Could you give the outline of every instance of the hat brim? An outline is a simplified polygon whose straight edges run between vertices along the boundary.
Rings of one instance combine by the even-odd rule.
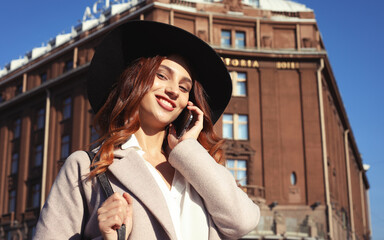
[[[209,45],[199,38],[192,34],[182,29],[163,23],[147,21],[131,21],[118,27],[110,32],[102,41],[96,50],[89,69],[87,80],[87,88],[88,98],[94,112],[97,113],[104,104],[114,84],[123,71],[132,61],[141,57],[151,57],[156,55],[167,56],[173,54],[177,54],[185,58],[191,66],[194,77],[203,87],[208,97],[207,101],[211,109],[211,115],[213,123],[218,120],[228,104],[231,97],[232,89],[232,85],[230,77],[226,67],[220,57]]]

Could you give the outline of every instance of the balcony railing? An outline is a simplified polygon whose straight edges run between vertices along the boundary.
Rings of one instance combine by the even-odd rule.
[[[265,188],[261,186],[255,185],[247,185],[245,186],[241,186],[241,187],[245,193],[246,192],[251,199],[256,200],[265,200]]]

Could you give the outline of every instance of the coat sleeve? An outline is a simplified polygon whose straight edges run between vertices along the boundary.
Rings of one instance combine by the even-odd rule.
[[[169,158],[170,164],[180,172],[201,196],[208,211],[219,232],[227,238],[239,238],[247,234],[255,228],[260,218],[260,212],[259,208],[252,200],[248,198],[247,194],[238,187],[231,173],[223,166],[217,163],[201,145],[194,139],[186,139],[177,145],[171,152]]]
[[[85,158],[88,158],[87,154],[82,151],[77,151],[70,155],[62,167],[57,176],[42,210],[36,228],[36,233],[34,239],[81,239],[83,233],[85,221],[86,221],[87,207],[83,186],[85,177],[82,169],[87,168],[89,173],[89,168],[90,162],[86,162]],[[80,163],[82,159],[84,163]]]

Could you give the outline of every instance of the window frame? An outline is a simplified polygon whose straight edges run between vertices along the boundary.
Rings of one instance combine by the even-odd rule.
[[[9,175],[12,176],[17,174],[18,172],[20,160],[20,155],[18,151],[16,151],[12,153],[10,167]],[[14,156],[17,155],[17,157]]]
[[[247,87],[248,79],[248,75],[247,71],[231,71],[230,74],[232,81],[233,88],[232,95],[232,96],[239,97],[247,97],[248,95],[248,85]],[[239,93],[239,89],[238,85],[239,83],[243,83],[244,84],[245,92],[244,94]],[[245,75],[245,78],[239,78],[240,73]]]
[[[46,82],[47,82],[48,78],[48,75],[46,71],[42,72],[39,74],[40,81],[40,84],[42,84]]]
[[[63,73],[65,73],[71,71],[73,68],[74,70],[74,63],[73,59],[66,59],[68,60],[64,61]]]
[[[240,159],[228,158],[225,163],[226,168],[229,170],[235,179],[237,184],[244,187],[245,186],[249,185],[248,184],[247,179],[248,181],[248,161],[244,159]],[[245,173],[245,178],[238,179],[238,173],[241,172]],[[245,164],[245,168],[241,168],[237,166],[239,166],[238,162],[241,162]],[[233,167],[230,167],[228,163],[233,161]],[[243,185],[242,183],[243,181]]]
[[[223,47],[228,47],[228,48],[232,47],[232,31],[227,29],[221,29],[220,42],[220,46]],[[223,41],[229,41],[229,44],[228,45],[223,43]],[[223,36],[223,33],[227,33],[230,35],[228,36]]]
[[[33,209],[40,208],[41,192],[41,182],[36,180],[30,182],[28,188],[27,208],[28,209]],[[35,189],[35,186],[38,186],[38,190]],[[36,202],[35,201],[35,197],[37,197]]]
[[[71,138],[70,134],[65,134],[61,136],[60,151],[60,159],[63,160],[67,158],[69,156],[71,148]],[[64,152],[66,153],[63,153],[63,148],[66,147],[65,151]],[[67,137],[68,139],[64,141],[64,137],[65,138]]]
[[[64,121],[72,118],[73,112],[72,114],[73,108],[73,104],[72,97],[70,96],[66,96],[68,97],[64,97],[62,101],[62,121]],[[70,102],[67,102],[68,101]]]
[[[36,113],[36,118],[35,129],[38,130],[44,130],[45,126],[45,109],[46,108],[42,107],[38,109]]]
[[[233,113],[235,114],[228,113],[224,113],[223,115],[223,121],[222,123],[223,127],[222,131],[224,140],[225,139],[240,140],[248,141],[249,139],[249,116],[246,114],[241,114]],[[240,134],[240,130],[241,126],[239,125],[245,125],[246,127],[246,138],[241,137]],[[229,131],[225,129],[226,126],[230,126],[231,124],[232,128],[232,137],[228,137],[224,134]],[[241,122],[239,118],[241,117],[246,117],[247,121],[245,122]],[[226,120],[224,118],[227,116],[232,116],[232,121]]]
[[[236,48],[243,49],[247,47],[246,40],[246,31],[240,30],[235,30],[235,36],[234,34],[235,38],[234,36],[235,42],[234,40],[235,46]],[[238,38],[238,34],[243,34],[242,39],[240,38]],[[238,42],[241,41],[243,44],[243,46],[239,46]]]
[[[19,139],[21,136],[21,129],[22,121],[20,117],[18,117],[14,119],[13,124],[13,140]]]
[[[8,194],[8,205],[7,207],[8,213],[15,212],[16,212],[17,204],[17,189],[9,189]],[[10,194],[13,193],[14,193],[14,196]],[[12,207],[14,209],[11,209],[11,205]],[[13,205],[10,204],[13,203]]]

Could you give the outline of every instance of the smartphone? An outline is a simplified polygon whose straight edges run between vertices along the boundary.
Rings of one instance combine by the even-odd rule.
[[[191,112],[188,108],[184,108],[183,110],[178,117],[173,123],[174,126],[176,130],[176,135],[178,139],[183,135],[191,123],[193,118],[193,114]]]

